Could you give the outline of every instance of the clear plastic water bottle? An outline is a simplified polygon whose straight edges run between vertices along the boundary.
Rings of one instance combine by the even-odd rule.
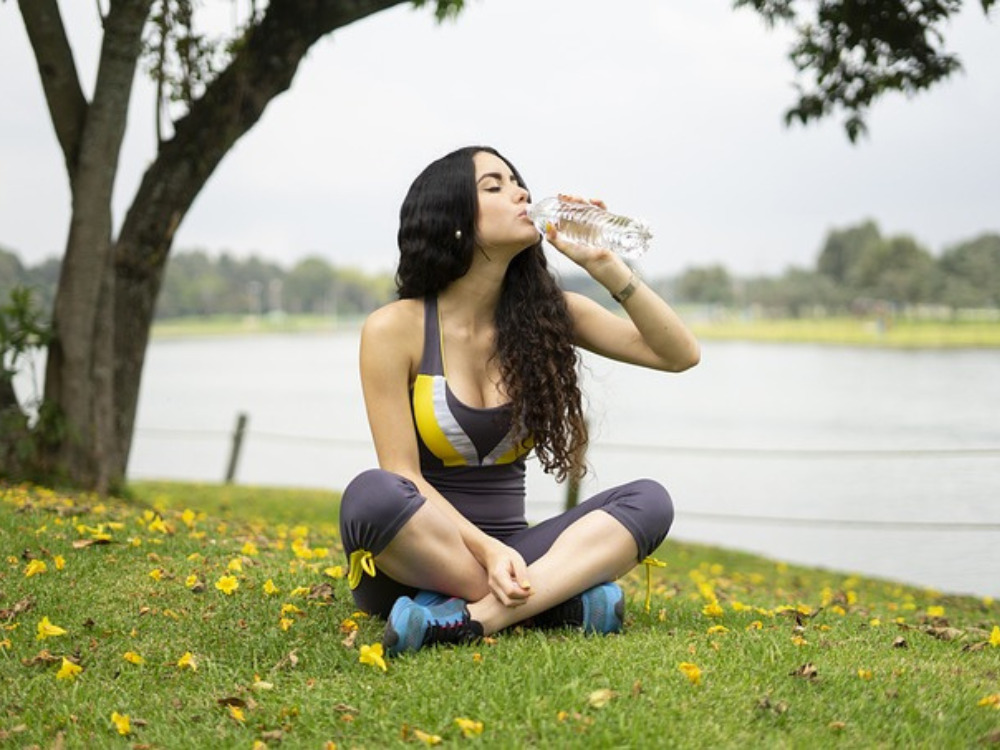
[[[651,230],[645,222],[612,213],[591,204],[565,201],[550,196],[528,207],[528,215],[540,232],[544,235],[546,224],[551,223],[556,227],[559,234],[569,240],[586,246],[610,249],[627,259],[635,259],[643,255],[648,249],[652,234]]]

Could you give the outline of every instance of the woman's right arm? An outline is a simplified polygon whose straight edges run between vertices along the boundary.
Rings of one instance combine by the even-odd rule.
[[[423,304],[414,300],[402,300],[376,310],[365,322],[361,335],[360,363],[362,385],[368,419],[380,468],[410,479],[425,498],[455,523],[466,546],[487,572],[491,588],[501,601],[523,600],[528,594],[507,581],[521,581],[526,579],[526,567],[522,559],[508,547],[484,533],[462,515],[424,479],[420,470],[417,440],[410,407],[410,385],[420,359],[423,339]],[[495,569],[501,567],[510,569],[505,573]]]

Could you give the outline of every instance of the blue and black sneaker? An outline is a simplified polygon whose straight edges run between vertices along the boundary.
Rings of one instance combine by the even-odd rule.
[[[624,620],[624,593],[620,586],[612,581],[595,586],[568,600],[534,617],[533,626],[545,629],[572,628],[582,628],[585,633],[594,633],[603,634],[620,632],[623,628]]]
[[[408,597],[404,596],[397,599],[390,613],[382,641],[383,648],[387,656],[396,656],[402,653],[415,651],[434,644],[460,644],[473,642],[483,636],[483,629],[480,623],[471,620],[465,601],[457,598],[451,598],[437,604],[421,604]]]
[[[447,602],[451,597],[449,595],[429,590],[421,590],[413,595],[412,599],[416,604],[424,606],[433,606]]]

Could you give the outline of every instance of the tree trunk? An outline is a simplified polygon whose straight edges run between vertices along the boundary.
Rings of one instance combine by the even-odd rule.
[[[53,124],[66,162],[72,195],[72,219],[53,315],[53,338],[47,362],[45,400],[61,411],[67,432],[50,458],[54,473],[74,484],[104,492],[123,483],[131,445],[142,370],[157,299],[174,234],[197,195],[231,147],[257,122],[269,102],[289,87],[300,62],[313,43],[331,31],[407,0],[271,0],[261,21],[247,33],[230,65],[221,73],[175,125],[174,137],[162,143],[157,157],[146,172],[116,241],[113,237],[111,198],[143,28],[153,0],[112,0],[104,23],[104,38],[93,103],[87,103],[80,86],[56,0],[18,0],[35,55]]]
[[[143,28],[151,0],[120,0],[112,2],[107,17],[93,102],[89,105],[82,123],[60,120],[57,130],[70,174],[72,213],[69,235],[53,312],[53,340],[49,347],[44,400],[60,409],[66,434],[51,458],[65,480],[106,493],[110,480],[108,459],[115,444],[113,428],[113,295],[111,243],[112,232],[111,199]],[[78,114],[77,107],[63,107],[58,92],[46,91],[54,121],[65,111]]]

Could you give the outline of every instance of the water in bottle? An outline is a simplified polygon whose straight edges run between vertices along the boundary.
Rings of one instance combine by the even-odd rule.
[[[528,207],[528,215],[540,232],[544,234],[547,222],[553,224],[559,233],[567,239],[585,246],[610,249],[627,259],[635,259],[647,252],[652,233],[648,225],[641,221],[612,213],[591,204],[565,201],[550,196]]]

